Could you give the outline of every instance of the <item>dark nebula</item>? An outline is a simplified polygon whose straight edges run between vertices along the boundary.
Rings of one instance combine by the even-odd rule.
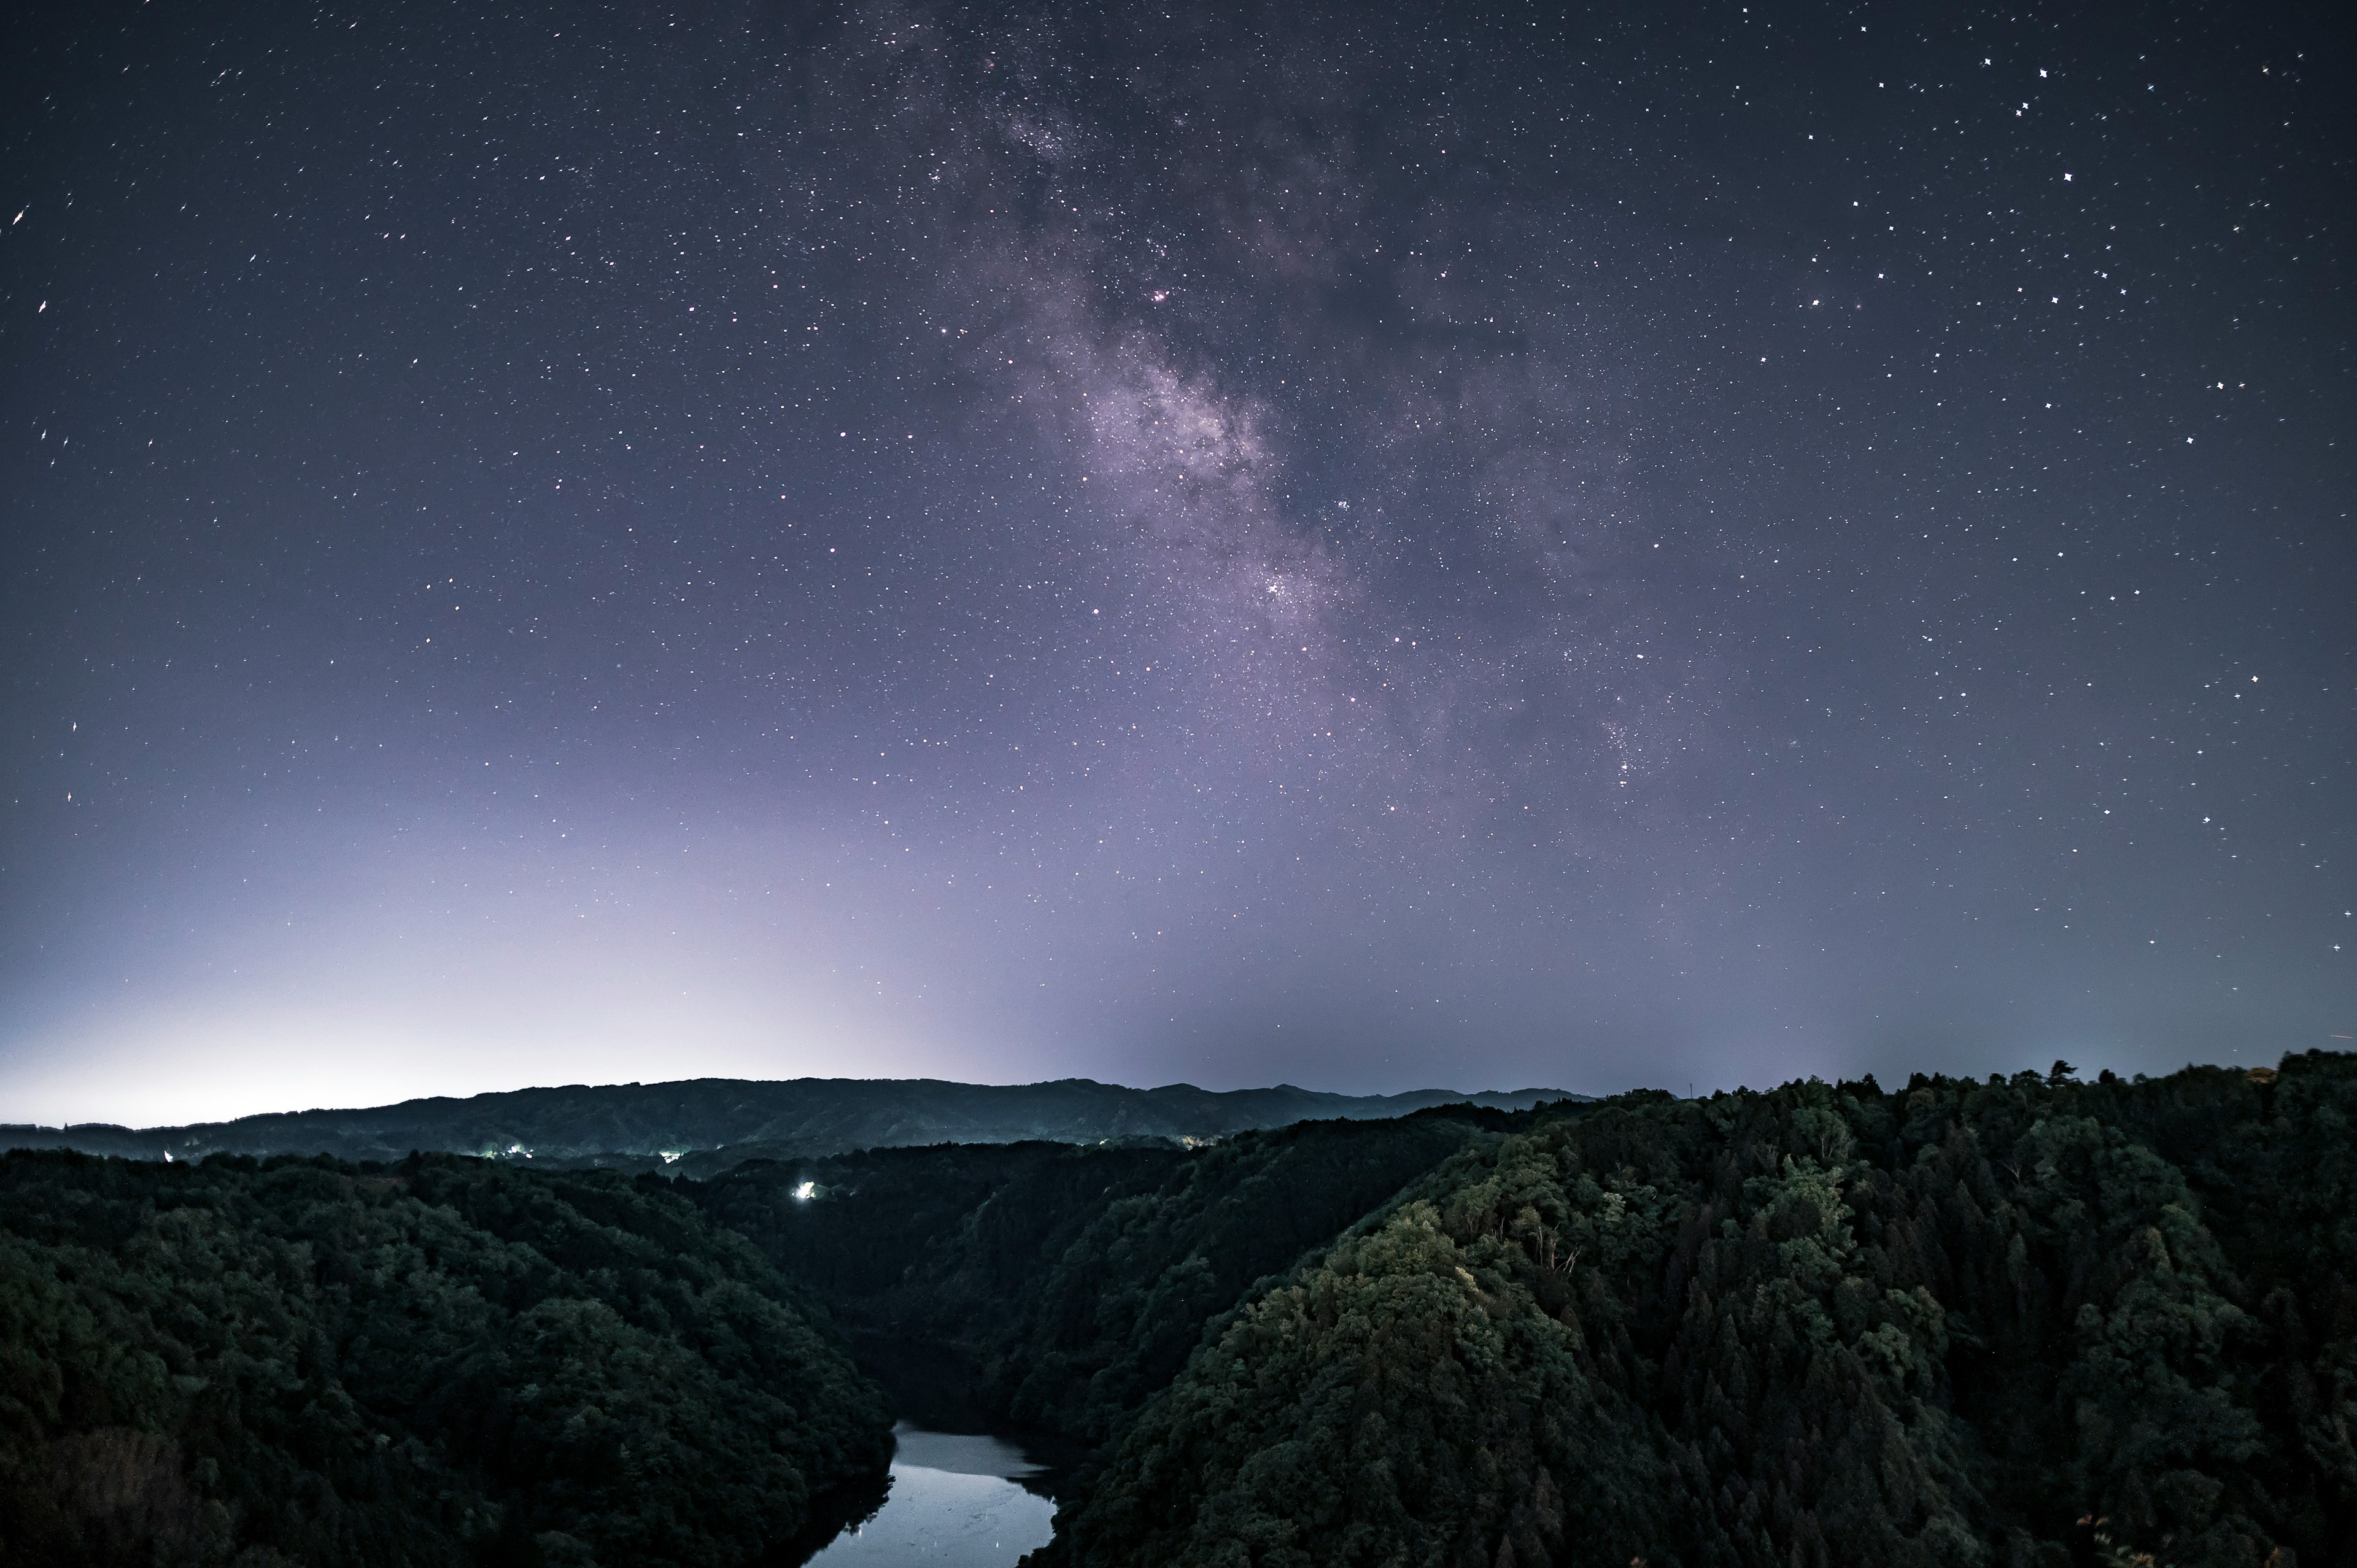
[[[0,1069],[7,1119],[159,1121],[553,1082],[818,1074],[1400,1088],[1728,1086],[1801,1075],[2259,1060],[2357,1034],[2357,553],[2351,539],[2352,135],[2345,21],[2326,6],[1104,7],[254,4],[40,5],[9,23],[0,138],[0,488],[6,779],[0,861]]]

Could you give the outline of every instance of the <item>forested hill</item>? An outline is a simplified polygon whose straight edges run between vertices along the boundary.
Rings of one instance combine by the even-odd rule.
[[[2357,1536],[2357,1057],[2314,1052],[2255,1072],[2196,1068],[2156,1080],[2081,1082],[2066,1069],[1983,1080],[1919,1078],[1901,1090],[1814,1081],[1695,1101],[1632,1094],[1473,1143],[1211,1328],[1177,1380],[1121,1427],[1087,1499],[1066,1507],[1044,1561],[1062,1568],[1409,1563],[1442,1568],[1826,1568],[1857,1563],[1928,1568],[2276,1568],[2351,1563]]]
[[[590,1568],[597,1563],[736,1568],[791,1541],[830,1497],[874,1487],[890,1449],[886,1405],[791,1289],[743,1240],[710,1225],[662,1185],[605,1172],[543,1173],[441,1155],[360,1168],[322,1157],[138,1164],[54,1152],[0,1155],[0,1563],[59,1568]]]
[[[1581,1097],[1544,1089],[1469,1094],[1431,1089],[1387,1096],[1344,1096],[1288,1086],[1214,1093],[1184,1084],[1141,1090],[1079,1079],[1017,1086],[973,1085],[927,1079],[830,1079],[751,1080],[709,1079],[646,1085],[576,1086],[410,1101],[385,1107],[262,1114],[222,1122],[140,1130],[93,1123],[60,1128],[0,1124],[0,1148],[63,1148],[148,1160],[200,1158],[209,1154],[324,1154],[352,1161],[386,1161],[420,1150],[706,1176],[751,1157],[816,1157],[863,1148],[1038,1140],[1089,1144],[1123,1139],[1204,1140],[1312,1119],[1383,1119],[1454,1101],[1505,1110]]]

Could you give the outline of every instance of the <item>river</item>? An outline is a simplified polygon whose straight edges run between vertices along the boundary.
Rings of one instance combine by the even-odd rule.
[[[1047,1543],[1052,1536],[1053,1502],[1019,1483],[1045,1473],[1019,1446],[995,1436],[933,1432],[904,1421],[895,1426],[896,1447],[886,1499],[875,1514],[845,1529],[807,1560],[807,1568],[894,1568],[919,1563],[930,1568],[972,1568],[989,1563],[1010,1568],[1023,1554]]]

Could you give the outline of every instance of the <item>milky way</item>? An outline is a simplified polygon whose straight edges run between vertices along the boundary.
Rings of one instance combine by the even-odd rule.
[[[7,69],[0,283],[7,660],[0,1119],[159,1120],[557,1081],[832,1074],[1415,1087],[1703,1088],[1796,1076],[2255,1061],[2356,1034],[2357,556],[2351,539],[2348,46],[2319,11],[2272,6],[2072,14],[1766,6],[1627,11],[835,9],[743,4],[645,8],[50,7]]]

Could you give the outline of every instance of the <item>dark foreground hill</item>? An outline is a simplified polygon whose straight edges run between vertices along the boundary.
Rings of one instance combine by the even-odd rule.
[[[415,1150],[639,1170],[673,1167],[675,1174],[709,1175],[748,1157],[819,1156],[866,1148],[1040,1140],[1088,1144],[1111,1140],[1200,1141],[1316,1118],[1386,1119],[1451,1101],[1512,1110],[1572,1096],[1551,1089],[1468,1094],[1436,1090],[1372,1097],[1343,1096],[1291,1087],[1215,1092],[1183,1084],[1142,1090],[1078,1079],[1020,1086],[969,1085],[935,1080],[807,1079],[785,1080],[700,1079],[651,1085],[578,1086],[412,1101],[381,1108],[263,1114],[223,1122],[139,1130],[93,1123],[59,1128],[0,1125],[0,1148],[65,1148],[138,1159],[195,1159],[210,1154],[324,1154],[352,1161],[394,1161]]]
[[[363,1169],[320,1158],[138,1165],[52,1153],[0,1155],[0,1563],[61,1568],[456,1568],[463,1563],[577,1568],[599,1563],[737,1568],[793,1536],[834,1490],[874,1479],[890,1448],[883,1401],[756,1251],[672,1196],[608,1173],[546,1174],[441,1155]]]
[[[2275,1568],[2352,1562],[2357,1536],[2357,1058],[2289,1057],[2278,1075],[2198,1068],[2155,1081],[2078,1083],[2064,1071],[1983,1081],[1918,1079],[1902,1091],[1813,1082],[1695,1101],[1636,1094],[1471,1145],[1211,1328],[1176,1381],[1121,1427],[1092,1493],[1062,1513],[1050,1564],[1158,1568],[1222,1564],[1663,1565]]]

